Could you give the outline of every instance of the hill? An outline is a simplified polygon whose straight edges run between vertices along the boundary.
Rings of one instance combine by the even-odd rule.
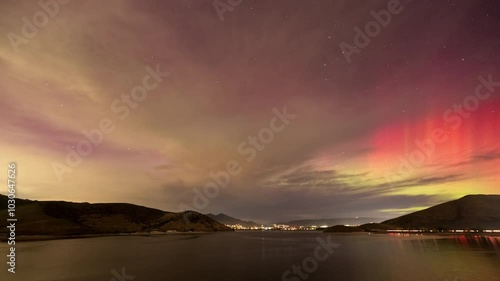
[[[434,229],[500,229],[500,195],[468,195],[460,199],[440,204],[421,211],[416,212],[382,222],[382,224],[408,229],[412,228],[423,229],[421,228]]]
[[[220,231],[229,231],[229,228],[202,214],[190,211],[179,213],[165,212],[160,210],[124,203],[101,203],[97,204],[56,201],[36,201],[16,199],[16,217],[18,221],[16,225],[16,235],[55,235],[60,236],[71,235],[127,233],[158,231]],[[0,221],[6,221],[8,212],[4,211],[7,207],[7,197],[0,194]],[[7,233],[7,228],[2,228],[0,233]],[[189,218],[188,222],[185,217]]]
[[[234,225],[238,224],[243,226],[246,227],[257,227],[262,225],[251,221],[245,221],[229,216],[225,214],[221,213],[217,215],[213,214],[210,213],[205,215],[223,224],[228,225]]]

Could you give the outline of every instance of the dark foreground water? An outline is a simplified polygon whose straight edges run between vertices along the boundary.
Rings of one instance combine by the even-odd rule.
[[[17,248],[17,274],[7,273],[6,255],[7,243],[0,245],[2,256],[0,280],[43,281],[125,281],[185,280],[189,281],[218,280],[250,281],[269,280],[290,280],[389,281],[393,280],[402,281],[447,281],[470,280],[491,281],[500,280],[500,237],[470,237],[400,236],[357,234],[338,235],[315,232],[237,232],[229,233],[174,235],[143,237],[110,237],[18,243]]]

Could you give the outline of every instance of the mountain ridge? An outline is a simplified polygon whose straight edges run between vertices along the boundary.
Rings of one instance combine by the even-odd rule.
[[[231,229],[204,215],[193,211],[188,211],[180,213],[174,213],[127,203],[78,203],[63,201],[35,201],[16,198],[16,216],[19,220],[16,224],[16,235],[76,235],[126,233],[149,232],[157,231],[161,232],[174,231],[184,232],[191,231],[202,231],[206,232],[223,231],[230,231]],[[0,210],[6,210],[8,197],[0,194]],[[7,220],[7,212],[0,212],[0,220]],[[7,233],[8,229],[0,229],[0,233]]]
[[[493,228],[500,229],[500,195],[494,195],[478,194],[476,195],[467,195],[458,199],[439,204],[420,211],[415,212],[382,222],[382,224],[408,228]]]
[[[246,227],[258,227],[262,225],[252,221],[246,221],[236,218],[230,216],[223,213],[215,214],[210,213],[205,215],[223,224],[228,225],[234,225],[238,224],[243,226]]]

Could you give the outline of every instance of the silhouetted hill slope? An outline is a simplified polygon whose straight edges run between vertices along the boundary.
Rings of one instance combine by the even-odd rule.
[[[229,231],[229,228],[202,214],[190,211],[182,213],[173,213],[131,204],[119,203],[101,203],[97,204],[64,202],[65,201],[35,201],[16,199],[16,217],[18,221],[16,225],[16,235],[65,235],[98,234],[127,233],[157,231]],[[7,197],[0,194],[0,210],[7,209]],[[5,221],[8,213],[4,210],[0,215],[0,220]],[[8,229],[2,228],[0,233],[6,233]],[[190,220],[185,220],[184,215]]]
[[[217,215],[209,213],[210,214],[205,214],[209,217],[223,224],[228,225],[233,225],[238,224],[247,227],[253,227],[260,226],[260,224],[258,224],[252,221],[245,221],[229,216],[225,214],[221,213]]]
[[[381,224],[395,226],[403,228],[430,228],[437,229],[441,228],[446,229],[452,228],[459,229],[463,228],[480,229],[500,229],[500,195],[468,195],[460,199],[440,204],[421,211],[416,212],[382,222]]]

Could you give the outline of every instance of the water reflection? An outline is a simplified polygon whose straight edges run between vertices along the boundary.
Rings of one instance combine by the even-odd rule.
[[[488,250],[500,252],[500,236],[469,235],[433,236],[418,234],[391,233],[389,236],[397,238],[401,238],[398,242],[402,249],[408,248],[419,249],[423,251],[427,249],[432,249],[439,250],[440,246],[444,250],[448,248],[454,248],[468,250],[479,250],[483,251]]]
[[[477,280],[500,281],[500,236],[462,235],[451,236],[402,234],[380,235],[351,234],[347,235],[331,235],[318,232],[237,232],[200,235],[145,237],[109,237],[103,238],[19,243],[19,272],[13,278],[0,271],[0,280],[61,281],[110,280],[110,270],[126,268],[128,274],[138,277],[134,280],[181,280],[185,281],[196,280],[235,280],[246,281],[281,280],[284,272],[292,269],[294,265],[302,265],[310,257],[314,257],[318,237],[325,239],[330,236],[332,242],[340,244],[327,259],[318,264],[317,269],[309,273],[307,280],[378,281],[447,281]],[[0,245],[0,251],[6,250],[6,245]],[[296,273],[287,276],[297,278]]]

